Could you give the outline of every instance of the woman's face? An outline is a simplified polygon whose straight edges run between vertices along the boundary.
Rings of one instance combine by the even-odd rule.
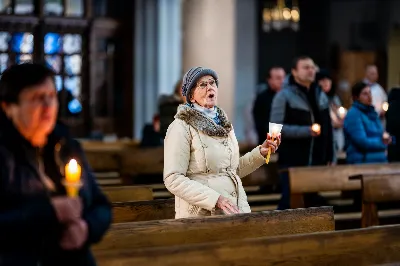
[[[369,86],[367,86],[361,91],[359,96],[358,99],[359,102],[365,105],[372,105],[372,98],[371,91]]]
[[[216,105],[217,101],[218,88],[215,80],[212,76],[208,75],[199,79],[192,95],[191,100],[192,103],[196,103],[203,107],[208,108],[212,108]]]
[[[325,93],[329,93],[332,87],[332,82],[331,80],[327,78],[324,78],[320,80],[319,83],[320,86]]]

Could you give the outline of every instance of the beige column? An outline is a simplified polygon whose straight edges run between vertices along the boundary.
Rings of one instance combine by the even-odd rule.
[[[235,26],[236,0],[183,0],[183,16],[182,25],[183,33],[182,37],[183,55],[183,73],[193,66],[201,66],[214,69],[219,74],[219,88],[218,105],[225,110],[230,118],[234,118],[235,84]]]

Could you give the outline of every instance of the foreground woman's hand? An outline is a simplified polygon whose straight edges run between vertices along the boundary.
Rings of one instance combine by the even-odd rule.
[[[279,146],[281,142],[281,134],[280,134],[276,137],[274,141],[272,141],[272,138],[270,134],[268,132],[267,137],[267,138],[261,146],[260,148],[260,152],[263,157],[266,157],[268,153],[269,148],[271,148],[271,152],[274,153],[275,153]]]
[[[58,197],[52,198],[51,202],[55,210],[57,218],[61,223],[65,223],[76,220],[77,218],[81,217],[82,210],[83,208],[81,199],[77,197],[78,198],[73,198],[62,196]]]
[[[78,219],[74,221],[67,224],[66,227],[65,231],[63,233],[62,238],[60,242],[61,247],[66,250],[74,250],[79,249],[83,246],[86,241],[88,237],[88,226],[86,222],[82,219]]]
[[[216,206],[221,209],[222,209],[225,214],[235,214],[240,213],[239,208],[227,198],[226,198],[221,195],[222,196],[219,196]]]

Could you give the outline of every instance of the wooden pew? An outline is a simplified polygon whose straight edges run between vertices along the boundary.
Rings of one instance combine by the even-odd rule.
[[[176,200],[172,199],[160,200],[143,201],[129,202],[115,202],[112,204],[113,218],[113,223],[121,223],[130,222],[147,221],[156,220],[173,219],[175,216],[175,201]]]
[[[137,249],[113,250],[105,251],[96,256],[99,266],[120,266],[137,265],[170,266],[181,265],[200,266],[227,265],[233,266],[246,265],[288,265],[304,266],[315,265],[380,265],[384,264],[399,265],[400,261],[400,225],[386,226],[352,230],[271,237],[264,237],[240,240],[232,240],[210,243],[206,243],[168,247],[164,247]]]
[[[400,173],[396,174],[367,174],[355,176],[348,178],[350,179],[357,180],[355,179],[361,180],[362,200],[362,216],[361,220],[363,229],[365,227],[375,226],[379,225],[379,218],[378,214],[377,203],[390,202],[400,201]]]
[[[394,173],[400,171],[400,163],[395,164],[371,164],[349,165],[326,166],[306,167],[301,167],[289,168],[289,173],[291,200],[291,208],[300,208],[304,207],[304,199],[303,194],[313,192],[334,191],[361,190],[361,184],[360,180],[349,180],[349,177],[355,175],[373,173]]]
[[[170,246],[174,245],[198,243],[214,241],[239,239],[255,237],[270,236],[316,232],[329,231],[334,231],[334,216],[332,207],[314,208],[264,212],[223,216],[217,216],[202,218],[196,218],[169,220],[114,224],[100,244],[94,247],[95,250],[126,249],[135,249],[141,247]]]
[[[104,187],[103,190],[104,192],[111,202],[119,202],[136,201],[140,201],[153,200],[153,190],[151,187],[141,186],[118,186],[114,187]]]

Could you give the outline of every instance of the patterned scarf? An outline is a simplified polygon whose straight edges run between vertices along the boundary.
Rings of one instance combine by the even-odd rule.
[[[221,125],[221,122],[218,114],[217,109],[215,106],[212,108],[211,109],[207,108],[201,106],[196,103],[192,103],[188,104],[190,107],[202,113],[213,120],[217,125]]]

